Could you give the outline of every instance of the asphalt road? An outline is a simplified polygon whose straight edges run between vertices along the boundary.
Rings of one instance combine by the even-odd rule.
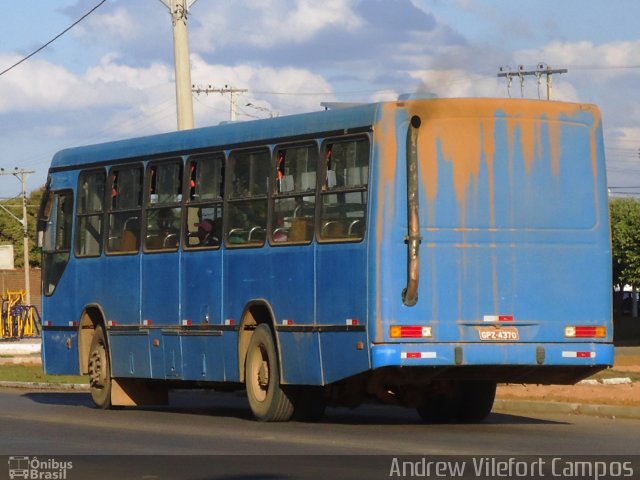
[[[400,456],[424,457],[459,455],[482,456],[549,455],[619,455],[635,459],[640,474],[638,458],[640,439],[640,421],[576,416],[520,416],[492,413],[485,423],[474,425],[424,425],[414,411],[398,407],[367,405],[354,410],[329,408],[322,423],[260,423],[252,420],[246,400],[237,394],[223,394],[204,392],[172,392],[171,406],[151,409],[128,409],[105,411],[94,409],[87,393],[67,392],[63,393],[0,389],[0,455],[63,459],[71,456],[75,469],[68,472],[67,479],[84,478],[90,471],[93,478],[142,479],[178,478],[265,479],[294,478],[389,478],[390,459]],[[0,463],[0,479],[6,469]]]

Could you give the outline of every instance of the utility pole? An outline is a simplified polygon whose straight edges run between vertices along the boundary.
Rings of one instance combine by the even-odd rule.
[[[15,166],[14,172],[5,172],[4,168],[0,168],[0,176],[7,175],[12,175],[19,179],[21,183],[22,211],[22,219],[19,218],[11,212],[3,205],[0,204],[0,207],[8,213],[13,218],[21,224],[23,228],[23,247],[24,269],[25,301],[27,305],[31,305],[30,286],[29,246],[28,235],[27,199],[26,190],[26,179],[29,174],[34,172],[16,168]]]
[[[248,92],[248,89],[241,89],[230,87],[226,85],[222,88],[214,88],[210,85],[206,87],[202,87],[193,85],[192,92],[198,94],[221,93],[219,94],[230,93],[230,119],[232,122],[237,120],[237,99],[235,95],[237,93],[244,93]]]
[[[196,0],[159,0],[169,8],[172,17],[174,44],[176,88],[177,120],[177,126],[178,130],[184,130],[194,128],[192,93],[191,95],[191,78],[189,54],[188,34],[187,21],[188,9],[194,4]]]
[[[551,100],[552,90],[552,74],[563,74],[569,71],[566,69],[553,69],[544,63],[539,63],[534,70],[526,70],[523,65],[519,65],[517,71],[511,71],[510,67],[500,67],[497,77],[502,77],[507,78],[509,91],[514,77],[519,78],[521,86],[521,95],[524,84],[524,77],[529,76],[535,76],[538,80],[538,85],[540,85],[542,75],[546,75],[546,86],[547,100]]]

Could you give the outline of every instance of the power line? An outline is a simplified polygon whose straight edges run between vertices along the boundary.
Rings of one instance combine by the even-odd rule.
[[[640,69],[640,65],[569,65],[570,68],[580,70],[609,70],[630,69]]]
[[[91,14],[103,4],[108,0],[101,0],[97,5],[71,25],[49,41],[28,55],[4,70],[0,72],[0,76],[3,75],[24,62],[32,57],[47,47],[70,30]]]

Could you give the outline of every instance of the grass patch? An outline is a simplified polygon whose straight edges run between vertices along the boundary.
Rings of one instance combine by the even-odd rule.
[[[9,364],[5,365],[0,365],[0,381],[23,382],[63,383],[84,384],[88,384],[88,377],[84,376],[56,375],[46,375],[41,365]]]

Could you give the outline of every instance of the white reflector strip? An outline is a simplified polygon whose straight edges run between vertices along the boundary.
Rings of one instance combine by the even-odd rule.
[[[484,315],[483,320],[485,322],[498,322],[499,320],[499,316],[495,315]]]
[[[401,358],[404,359],[432,359],[437,358],[437,352],[401,352]]]
[[[562,357],[565,358],[596,358],[596,352],[587,351],[583,352],[571,351],[563,351],[562,353]]]

